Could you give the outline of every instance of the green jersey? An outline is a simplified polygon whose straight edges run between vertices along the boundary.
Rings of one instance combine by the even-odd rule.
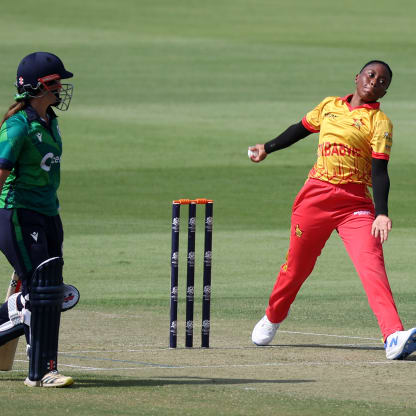
[[[49,125],[42,121],[32,107],[28,107],[6,120],[0,128],[0,169],[6,169],[11,171],[3,187],[0,197],[0,208],[24,208],[33,210],[48,216],[58,215],[58,205],[57,192],[60,182],[60,166],[62,151],[62,143],[56,117],[53,111],[49,108],[48,113],[50,120]]]

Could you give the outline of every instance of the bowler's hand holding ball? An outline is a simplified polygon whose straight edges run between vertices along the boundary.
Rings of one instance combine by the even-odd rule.
[[[260,162],[264,159],[266,158],[267,154],[264,148],[264,144],[258,144],[254,146],[250,146],[248,149],[248,156],[251,160],[252,161],[256,163]]]

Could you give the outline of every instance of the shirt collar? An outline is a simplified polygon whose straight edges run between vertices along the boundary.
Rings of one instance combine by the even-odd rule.
[[[41,120],[40,116],[38,114],[34,108],[31,106],[29,105],[24,109],[26,113],[28,121],[31,122],[37,120]],[[48,107],[47,112],[47,113],[51,120],[57,117],[51,107]]]
[[[354,107],[351,106],[349,102],[353,95],[354,94],[349,94],[344,97],[340,97],[341,100],[346,104],[350,111],[361,108],[374,109],[379,109],[380,105],[380,103],[379,102],[367,103],[360,106]]]

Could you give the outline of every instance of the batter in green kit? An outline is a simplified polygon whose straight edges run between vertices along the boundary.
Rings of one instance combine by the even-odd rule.
[[[24,384],[30,387],[64,387],[73,384],[73,379],[57,372],[58,341],[61,312],[74,306],[79,298],[79,293],[70,306],[68,299],[74,299],[73,293],[79,292],[73,286],[64,284],[62,274],[63,260],[62,256],[63,229],[60,217],[57,193],[60,183],[60,168],[62,152],[62,141],[53,107],[67,111],[72,95],[73,85],[60,82],[74,75],[65,69],[63,63],[56,55],[45,52],[35,52],[22,59],[17,70],[15,103],[8,109],[1,123],[0,136],[0,248],[22,283],[22,290],[9,297],[6,303],[0,306],[0,346],[25,333],[29,363],[29,372]],[[69,289],[71,296],[64,295]]]

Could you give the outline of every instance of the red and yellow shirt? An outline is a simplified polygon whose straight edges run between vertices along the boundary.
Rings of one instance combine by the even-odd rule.
[[[320,132],[317,154],[317,161],[309,173],[308,177],[326,181],[334,184],[361,183],[371,186],[371,170],[372,158],[389,160],[392,143],[392,124],[388,117],[379,109],[379,103],[372,103],[352,108],[348,101],[351,95],[342,98],[338,97],[327,97],[303,118],[302,122],[305,128],[314,133]]]

